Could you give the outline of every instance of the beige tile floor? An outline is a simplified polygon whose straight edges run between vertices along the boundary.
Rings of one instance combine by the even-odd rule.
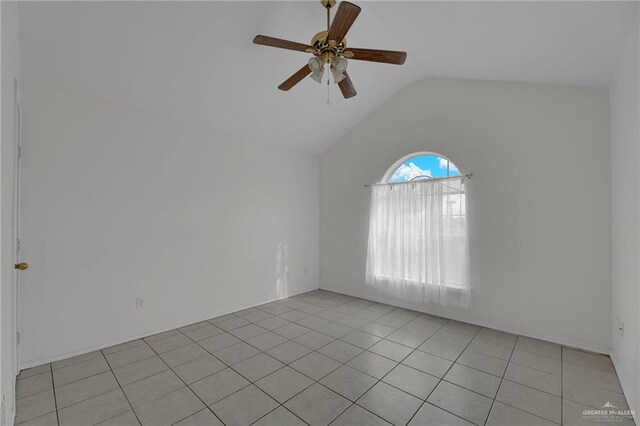
[[[601,420],[583,416],[583,410],[597,409],[608,402],[623,410],[629,408],[609,357],[390,306],[317,289],[305,294],[252,308],[167,332],[23,371],[17,379],[17,424],[26,425],[234,425],[438,425],[569,425],[602,424]],[[616,424],[633,425],[632,419],[612,418]]]

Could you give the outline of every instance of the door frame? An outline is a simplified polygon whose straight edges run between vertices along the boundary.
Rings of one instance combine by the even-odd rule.
[[[20,171],[21,155],[21,114],[20,103],[19,82],[18,78],[14,78],[14,92],[13,143],[13,206],[12,229],[12,245],[13,263],[16,264],[20,262],[20,179],[21,175]],[[18,270],[13,268],[12,291],[12,350],[12,373],[14,384],[17,376],[20,372],[19,361],[19,326],[18,321],[19,297],[19,277]],[[15,414],[15,398],[12,410]]]

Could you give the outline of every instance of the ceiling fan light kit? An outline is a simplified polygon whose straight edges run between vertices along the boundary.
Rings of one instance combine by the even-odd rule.
[[[278,88],[284,91],[289,90],[309,75],[315,81],[321,84],[326,66],[329,70],[335,82],[339,87],[344,98],[350,98],[356,95],[357,93],[346,70],[348,65],[347,59],[402,65],[406,59],[406,52],[371,49],[347,48],[345,36],[355,21],[361,10],[359,6],[346,1],[342,1],[334,18],[331,23],[331,8],[336,4],[336,0],[321,0],[321,4],[325,7],[327,14],[327,30],[319,32],[314,35],[309,45],[257,34],[253,41],[256,44],[309,53],[314,56],[304,66],[281,84]]]

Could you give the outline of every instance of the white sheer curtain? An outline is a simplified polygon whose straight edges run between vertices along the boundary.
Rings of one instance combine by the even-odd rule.
[[[424,301],[447,305],[469,306],[470,297],[465,178],[440,180],[436,179],[390,185],[372,186],[367,264],[366,268],[367,284],[386,287],[400,297],[422,297]]]

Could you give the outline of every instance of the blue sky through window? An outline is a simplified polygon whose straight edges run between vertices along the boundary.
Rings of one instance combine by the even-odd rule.
[[[428,176],[436,178],[443,177],[458,176],[460,173],[456,166],[444,158],[434,155],[419,155],[409,159],[399,166],[389,180],[391,182],[404,182],[409,181],[419,176]]]

